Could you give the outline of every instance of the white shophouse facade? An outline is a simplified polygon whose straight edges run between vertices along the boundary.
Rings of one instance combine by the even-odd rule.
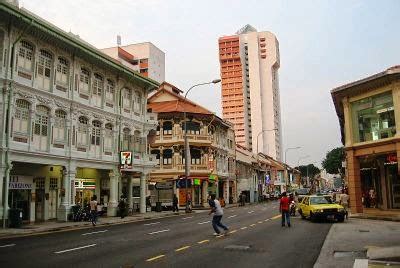
[[[1,2],[0,10],[0,83],[3,90],[0,96],[0,146],[0,218],[6,221],[10,207],[23,209],[23,219],[28,222],[43,221],[51,219],[66,220],[72,205],[78,203],[86,203],[94,195],[106,206],[108,215],[115,215],[119,195],[124,193],[132,204],[132,185],[134,181],[140,181],[141,200],[140,205],[141,212],[145,212],[146,177],[156,163],[148,152],[147,135],[157,124],[156,114],[147,113],[146,99],[149,92],[159,85],[151,79],[144,78],[128,69],[72,34],[63,31],[29,12],[7,3]],[[120,170],[120,151],[132,151],[132,166],[125,170]]]

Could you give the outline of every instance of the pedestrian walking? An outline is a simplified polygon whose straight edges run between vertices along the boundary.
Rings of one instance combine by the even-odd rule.
[[[175,212],[179,213],[178,203],[178,199],[176,195],[177,194],[174,194],[173,201],[173,212],[177,211]]]
[[[212,194],[211,197],[211,201],[210,203],[211,209],[209,213],[209,215],[213,214],[214,213],[212,221],[212,224],[213,228],[215,231],[214,235],[219,235],[222,233],[221,232],[218,227],[222,228],[224,230],[224,234],[228,234],[229,228],[224,225],[221,222],[223,215],[223,210],[220,203],[216,198],[215,194]]]
[[[341,194],[339,204],[342,205],[345,210],[346,215],[345,215],[347,220],[348,218],[349,201],[349,196],[347,190],[348,189],[344,189],[342,195]]]
[[[281,194],[283,195],[282,196],[280,200],[280,205],[279,210],[281,213],[282,223],[282,227],[286,226],[285,225],[285,221],[286,219],[287,226],[290,227],[291,227],[290,219],[289,206],[289,199],[287,196],[286,192],[285,192]]]
[[[91,220],[92,225],[94,226],[96,225],[97,215],[97,197],[98,196],[94,195],[91,200],[90,203]]]
[[[120,202],[119,200],[118,206],[120,214],[121,219],[123,219],[126,215],[126,204],[125,199],[123,195],[121,195]]]

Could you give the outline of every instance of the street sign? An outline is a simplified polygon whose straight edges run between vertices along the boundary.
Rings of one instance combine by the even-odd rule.
[[[173,186],[172,182],[158,182],[155,184],[155,188],[158,190],[169,190],[173,188]]]
[[[184,179],[180,179],[176,181],[176,187],[179,188],[186,188],[186,180]],[[188,179],[187,182],[187,187],[191,187],[192,183],[191,184],[191,179]]]

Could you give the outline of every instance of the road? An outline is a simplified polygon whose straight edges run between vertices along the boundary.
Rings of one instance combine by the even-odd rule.
[[[208,213],[181,214],[175,217],[125,224],[41,235],[0,240],[0,267],[184,267],[312,267],[316,260],[331,225],[330,223],[313,223],[297,218],[292,218],[292,228],[281,227],[277,201],[263,204],[226,209],[222,222],[229,226],[230,234],[226,236],[214,237]]]

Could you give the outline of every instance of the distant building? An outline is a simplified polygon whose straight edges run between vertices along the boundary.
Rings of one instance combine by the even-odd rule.
[[[113,47],[101,49],[101,51],[113,58],[118,60],[122,64],[138,72],[142,75],[150,78],[160,83],[165,82],[165,53],[150,42],[143,42],[145,43],[129,44],[131,45]]]
[[[281,160],[282,154],[282,144],[280,102],[278,71],[280,66],[279,51],[279,44],[275,35],[270,32],[259,32],[250,25],[246,25],[234,35],[220,37],[218,41],[219,45],[219,54],[220,68],[222,80],[222,106],[223,118],[232,122],[235,128],[236,142],[240,145],[249,149],[256,153],[259,152],[272,156],[274,159]],[[272,129],[276,129],[276,131],[263,131]]]
[[[384,210],[400,210],[400,171],[398,161],[400,157],[400,66],[395,66],[384,71],[354,82],[336,88],[331,91],[341,129],[342,139],[346,153],[347,177],[351,210],[354,213],[368,212],[368,208],[375,207]],[[375,194],[375,198],[371,200],[368,197],[371,192]]]

